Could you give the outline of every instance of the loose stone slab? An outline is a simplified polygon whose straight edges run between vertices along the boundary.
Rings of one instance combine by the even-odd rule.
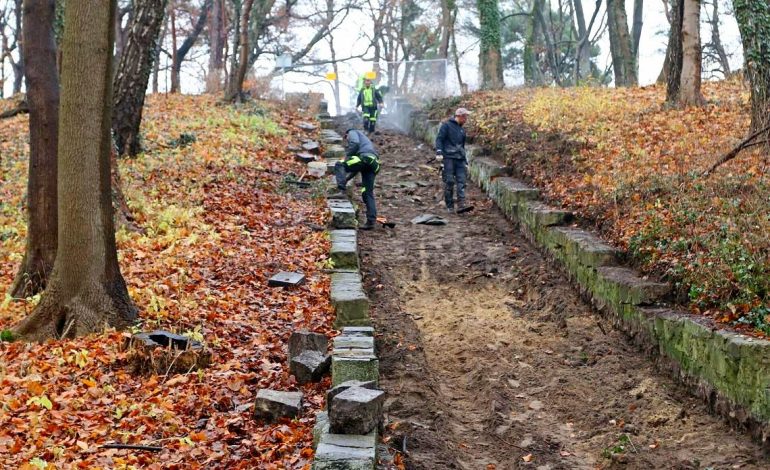
[[[303,396],[301,392],[290,392],[265,389],[260,389],[257,394],[254,410],[254,418],[269,422],[276,422],[280,417],[296,418],[301,413],[302,402]]]
[[[359,259],[357,245],[357,234],[356,230],[345,229],[341,230],[331,230],[330,235],[332,244],[330,253],[331,259],[335,268],[350,269],[358,269],[359,265]]]
[[[320,124],[323,129],[332,129],[336,126],[334,120],[328,118],[324,119],[323,118],[318,120]]]
[[[295,160],[302,163],[309,163],[315,161],[316,157],[316,155],[309,153],[305,152],[295,153]]]
[[[331,158],[340,159],[345,157],[345,148],[340,145],[336,144],[331,144],[333,145],[328,146],[322,154],[324,158],[331,159]]]
[[[303,142],[302,147],[305,151],[312,153],[318,154],[320,151],[320,144],[316,141],[309,141],[311,140]]]
[[[369,313],[369,300],[365,293],[362,285],[360,273],[356,272],[338,272],[331,275],[331,302],[335,311],[336,318],[334,323],[335,327],[354,326],[369,326],[370,322]]]
[[[301,330],[291,333],[288,343],[288,350],[290,359],[299,356],[302,352],[309,351],[316,351],[320,353],[325,354],[328,348],[328,337],[324,334],[313,332],[306,330]]]
[[[374,328],[369,326],[360,327],[358,326],[351,326],[342,328],[342,336],[367,336],[374,337]]]
[[[334,397],[347,390],[353,387],[358,387],[370,389],[375,390],[378,385],[373,381],[369,381],[349,380],[331,388],[327,392],[326,398],[326,402],[327,410],[331,409]]]
[[[349,201],[345,200],[332,199],[326,201],[332,216],[331,221],[332,227],[336,229],[356,229],[358,224],[355,210],[353,206]]]
[[[312,382],[319,382],[330,369],[331,357],[317,351],[308,350],[303,352],[297,356],[292,358],[290,362],[290,370],[299,384],[304,384]]]
[[[302,284],[305,280],[304,274],[292,272],[280,272],[272,276],[268,281],[268,287],[294,287]]]
[[[376,428],[381,418],[382,408],[385,398],[385,391],[375,390],[359,387],[351,387],[333,397],[329,415],[330,421],[330,433],[335,434],[367,434]]]
[[[309,122],[303,121],[301,121],[296,124],[299,129],[306,131],[312,131],[317,129],[317,126]]]
[[[347,336],[344,334],[333,338],[333,351],[340,351],[350,349],[374,349],[374,338],[366,336]]]

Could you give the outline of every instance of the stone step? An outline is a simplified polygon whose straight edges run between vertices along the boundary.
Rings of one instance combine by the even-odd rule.
[[[377,461],[376,452],[377,434],[376,430],[366,435],[343,435],[324,433],[320,435],[312,468],[314,470],[375,470]]]
[[[351,380],[357,380],[366,382],[371,381],[379,384],[379,363],[378,359],[371,350],[353,350],[357,352],[349,352],[344,356],[337,354],[332,354],[332,387]]]
[[[500,177],[492,180],[489,193],[492,198],[506,215],[510,218],[516,218],[518,214],[518,208],[523,202],[535,200],[540,196],[540,190],[527,185],[520,181],[510,177]]]
[[[355,208],[350,201],[339,199],[330,199],[326,201],[331,213],[331,226],[335,229],[356,229],[358,225]]]
[[[479,157],[472,160],[473,164],[470,167],[470,177],[479,184],[485,191],[489,189],[495,178],[499,177],[510,176],[511,174],[511,169],[504,164],[488,157]]]
[[[348,336],[344,334],[333,338],[333,351],[339,351],[353,349],[364,349],[373,350],[375,346],[373,337],[365,336]]]
[[[327,159],[341,159],[345,157],[345,149],[343,146],[336,144],[331,144],[333,145],[326,146],[322,156]]]
[[[331,243],[332,243],[330,255],[335,269],[359,269],[359,259],[357,245],[357,231],[349,229],[341,229],[330,231]]]
[[[360,273],[356,272],[338,272],[331,275],[331,301],[336,317],[334,322],[335,328],[341,328],[347,326],[370,326],[369,307],[369,299],[364,291],[361,278]]]
[[[351,326],[342,328],[342,335],[347,336],[367,336],[374,337],[374,328],[369,326],[360,327],[356,326]]]
[[[564,225],[574,220],[574,214],[570,211],[565,210],[553,207],[539,201],[524,201],[519,207],[519,216],[520,220],[532,233],[537,239],[541,232],[547,227]]]
[[[597,302],[604,303],[617,314],[621,314],[626,306],[650,305],[662,300],[670,293],[670,285],[645,279],[639,276],[633,269],[622,267],[603,266],[597,268],[597,280],[593,288],[593,297]],[[597,305],[601,308],[606,305]]]
[[[364,435],[376,430],[382,414],[382,408],[385,398],[385,391],[360,387],[351,387],[333,397],[329,413],[330,423],[330,431],[337,434],[354,435]]]

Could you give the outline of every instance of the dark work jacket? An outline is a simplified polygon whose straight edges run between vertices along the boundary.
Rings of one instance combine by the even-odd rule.
[[[459,159],[466,160],[466,155],[465,146],[466,136],[465,129],[453,118],[450,119],[441,124],[435,143],[435,147],[437,154],[441,154],[444,158]]]
[[[371,141],[361,132],[354,129],[350,129],[347,134],[347,139],[346,156],[351,157],[351,156],[372,155],[378,155]]]

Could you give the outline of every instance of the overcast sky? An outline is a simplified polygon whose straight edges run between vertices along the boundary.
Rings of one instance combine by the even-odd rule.
[[[639,68],[640,83],[644,85],[653,83],[659,74],[663,62],[667,38],[668,24],[665,17],[662,0],[646,0],[644,7],[644,22],[640,47]],[[335,49],[338,58],[354,56],[363,52],[368,41],[363,35],[362,25],[371,24],[367,14],[360,11],[352,13],[341,27],[335,33]],[[722,23],[720,30],[727,51],[731,56],[732,69],[742,66],[742,58],[739,32],[734,18],[729,12],[730,0],[722,0],[720,11]],[[461,69],[464,81],[474,90],[478,85],[478,49],[477,40],[467,33],[461,32],[457,36],[458,48],[463,54],[461,58]],[[302,91],[309,90],[324,93],[333,108],[330,82],[302,73],[289,72],[284,78],[283,85],[287,91]],[[203,89],[202,78],[207,60],[205,49],[200,49],[192,56],[197,56],[195,60],[186,62],[183,67],[182,90],[186,93],[200,93]],[[343,83],[343,108],[348,108],[352,95],[349,90],[358,75],[371,68],[371,63],[356,59],[340,65],[340,79]],[[598,66],[603,69],[609,62],[609,41],[606,33],[600,41],[601,53],[598,59]],[[457,25],[463,25],[467,20],[478,24],[474,11],[465,8],[460,14]],[[257,73],[266,73],[276,65],[272,56],[257,63]],[[522,84],[521,72],[506,71],[506,85],[511,86]],[[316,47],[315,58],[327,60],[330,56],[328,46],[322,41]],[[592,14],[595,0],[581,0],[587,15]],[[5,90],[6,96],[11,90],[11,70],[7,65]],[[710,28],[703,22],[702,27],[702,38],[704,42],[710,37]],[[451,72],[448,85],[451,89],[457,86],[455,74]],[[632,15],[633,0],[626,0],[629,21]],[[271,85],[278,90],[282,89],[282,79],[276,78]],[[311,35],[312,31],[300,31],[296,36],[299,43],[305,35]],[[167,87],[169,77],[161,76],[161,91]],[[162,59],[160,64],[165,65],[169,59]],[[501,5],[504,9],[507,3],[501,0]],[[435,24],[440,19],[437,10]],[[702,21],[706,18],[704,11]],[[440,2],[436,1],[437,9]]]

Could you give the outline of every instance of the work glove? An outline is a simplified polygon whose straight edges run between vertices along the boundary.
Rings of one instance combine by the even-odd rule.
[[[443,160],[443,155],[441,153],[437,153],[435,157],[435,161],[441,163]]]

